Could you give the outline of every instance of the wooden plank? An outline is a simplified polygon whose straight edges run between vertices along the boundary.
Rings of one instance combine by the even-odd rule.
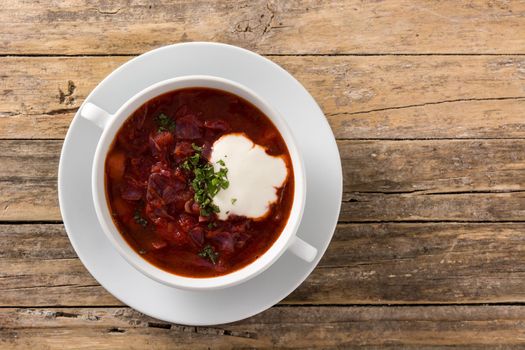
[[[339,146],[343,166],[344,184],[343,205],[340,220],[347,221],[523,221],[525,217],[525,195],[523,191],[525,158],[525,140],[464,140],[340,141]],[[56,180],[61,140],[0,140],[0,164],[4,165],[0,170],[0,220],[61,220],[57,198],[57,185]]]
[[[525,302],[525,224],[500,223],[496,224],[398,224],[340,224],[325,256],[309,278],[282,303],[286,304],[389,304]],[[83,267],[70,246],[62,225],[54,224],[27,225],[0,225],[0,306],[43,306],[122,305],[96,282]]]
[[[1,166],[0,171],[0,220],[62,220],[58,206],[57,179],[58,165],[62,141],[17,141],[0,141],[0,162]]]
[[[327,118],[336,137],[340,139],[439,139],[454,138],[458,139],[477,138],[523,138],[525,106],[525,99],[519,98],[501,99],[466,100],[431,103],[374,110],[367,112],[342,113],[328,114]]]
[[[343,204],[340,221],[490,221],[511,220],[522,221],[525,217],[525,199],[522,185],[525,181],[522,170],[525,163],[525,145],[519,140],[478,140],[472,141],[455,140],[423,141],[340,141],[339,146],[343,164],[344,182]]]
[[[523,172],[525,165],[525,141],[519,140],[417,140],[415,141],[339,141],[338,145],[343,165],[345,201],[354,198],[355,192],[365,196],[370,193],[403,194],[414,196],[463,192],[516,191],[521,190],[525,179]]]
[[[318,267],[305,283],[289,297],[288,302],[311,303],[324,303],[328,300],[344,304],[380,304],[506,302],[521,302],[525,298],[523,277],[525,271],[523,241],[524,224],[464,224],[438,223],[408,224],[397,223],[393,224],[340,224],[326,254]]]
[[[204,2],[182,1],[175,4],[165,0],[152,3],[144,1],[113,1],[109,4],[99,1],[77,0],[50,4],[30,1],[6,0],[3,4],[0,19],[3,24],[0,54],[136,54],[161,46],[183,41],[216,41],[234,44],[264,53],[285,54],[408,53],[525,53],[525,28],[523,21],[525,6],[522,2],[496,2],[487,0],[472,2],[445,1],[441,2],[425,1],[414,2],[409,0],[363,2],[358,0],[306,1],[224,1]]]
[[[345,222],[377,222],[400,221],[429,221],[476,222],[523,221],[525,217],[525,196],[523,192],[500,193],[502,194],[486,193],[433,194],[420,196],[379,194],[353,194],[348,202],[343,202],[339,220]]]
[[[525,306],[474,306],[470,307],[452,306],[433,306],[429,307],[285,307],[273,308],[249,319],[230,324],[206,327],[189,327],[165,323],[146,316],[128,308],[63,308],[27,309],[0,309],[0,344],[11,349],[46,349],[50,348],[71,349],[140,349],[149,348],[154,344],[155,349],[210,349],[213,343],[213,349],[253,348],[262,349],[278,348],[287,349],[378,349],[437,349],[452,347],[459,349],[514,349],[523,348],[525,340],[521,335],[525,330]]]
[[[525,138],[525,124],[522,117],[525,112],[525,95],[523,88],[525,81],[525,58],[509,56],[444,56],[414,57],[395,56],[355,57],[270,57],[299,79],[320,104],[338,138],[351,139],[384,138],[388,139],[449,138]],[[88,94],[107,74],[130,58],[125,57],[1,57],[0,62],[2,69],[0,76],[0,138],[63,138],[72,117]]]
[[[0,225],[0,288],[3,301],[0,305],[120,305],[119,301],[105,291],[87,271],[77,257],[69,241],[62,225],[54,224],[37,225]]]
[[[19,58],[8,57],[0,59],[3,73],[0,77],[0,85],[3,90],[0,94],[2,101],[0,113],[0,138],[64,138],[71,120],[80,105],[91,91],[103,78],[120,65],[129,60],[129,57],[59,58],[36,57],[28,58]]]

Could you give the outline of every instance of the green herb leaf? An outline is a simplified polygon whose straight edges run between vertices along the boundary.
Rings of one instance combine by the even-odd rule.
[[[222,189],[228,188],[229,184],[227,177],[228,168],[223,167],[225,163],[221,160],[217,163],[223,166],[216,172],[212,164],[210,164],[201,154],[202,148],[192,143],[192,148],[197,152],[192,156],[188,157],[181,166],[185,170],[193,172],[194,177],[191,182],[191,185],[195,193],[194,200],[200,205],[200,215],[207,216],[220,211],[219,207],[213,204],[213,197]]]
[[[168,131],[173,132],[175,129],[175,121],[164,114],[162,113],[156,118],[156,122],[158,126],[158,130],[159,132]]]
[[[219,253],[215,252],[214,248],[210,245],[206,245],[201,252],[198,253],[198,256],[209,260],[212,264],[216,264],[216,262],[219,256]]]
[[[141,216],[140,211],[137,210],[134,214],[134,217],[133,217],[135,221],[136,222],[140,225],[144,227],[146,227],[148,225],[148,221]]]
[[[232,205],[236,205],[235,204],[237,200],[237,198],[231,198],[231,201]]]

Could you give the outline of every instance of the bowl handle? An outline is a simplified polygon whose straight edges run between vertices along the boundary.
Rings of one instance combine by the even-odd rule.
[[[297,256],[307,262],[312,262],[315,258],[317,254],[317,249],[297,236],[294,236],[290,245],[289,250]]]
[[[82,108],[80,112],[80,116],[91,122],[96,125],[103,130],[111,118],[111,116],[109,113],[97,106],[92,103],[86,103]]]

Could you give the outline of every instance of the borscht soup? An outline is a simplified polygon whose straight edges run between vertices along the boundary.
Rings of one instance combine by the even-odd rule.
[[[291,211],[294,197],[294,176],[291,158],[287,147],[275,124],[256,107],[242,98],[225,91],[207,88],[185,88],[160,95],[146,102],[127,119],[116,134],[105,160],[105,187],[109,209],[118,231],[135,252],[157,267],[180,276],[204,278],[224,275],[240,269],[256,260],[270,248],[284,229]]]

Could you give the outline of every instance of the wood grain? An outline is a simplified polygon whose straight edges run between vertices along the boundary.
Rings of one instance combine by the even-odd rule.
[[[347,221],[523,221],[525,217],[525,195],[523,191],[525,159],[525,139],[499,140],[427,140],[375,141],[343,140],[338,143],[343,164],[344,188],[342,211],[340,220]],[[56,180],[61,140],[0,140],[0,164],[5,164],[0,170],[0,220],[61,220],[57,198],[57,185]]]
[[[312,94],[325,112],[337,138],[346,139],[408,139],[436,138],[525,138],[525,123],[522,116],[525,112],[525,56],[417,56],[329,57],[270,57],[297,77]],[[0,138],[63,138],[74,114],[91,90],[109,73],[131,57],[0,57],[0,97]]]
[[[447,224],[340,224],[325,256],[309,278],[282,303],[289,304],[388,304],[456,303],[525,302],[525,224]],[[40,306],[121,305],[94,280],[84,268],[72,249],[62,226],[58,224],[29,224],[25,225],[0,225],[0,306]]]
[[[58,163],[62,141],[0,141],[0,165],[0,194],[0,220],[61,220],[58,204],[57,189],[57,179]]]
[[[95,308],[0,309],[0,346],[12,349],[46,349],[50,348],[71,349],[141,349],[153,347],[157,349],[218,349],[245,348],[268,349],[272,348],[299,349],[357,348],[362,349],[441,349],[451,347],[459,349],[517,349],[525,347],[525,338],[519,335],[525,331],[524,306],[496,306],[483,306],[381,307],[283,307],[273,308],[250,319],[226,325],[207,327],[189,327],[160,322],[128,308]]]
[[[525,220],[524,163],[525,132],[525,2],[500,0],[456,1],[269,0],[209,1],[77,0],[44,2],[5,0],[0,11],[0,265],[0,349],[86,348],[115,349],[343,348],[376,349],[521,349],[525,347]],[[76,256],[59,221],[56,180],[59,154],[70,121],[91,90],[108,74],[133,56],[167,44],[199,40],[228,42],[266,55],[292,73],[317,99],[336,135],[344,169],[344,194],[339,226],[325,256],[310,277],[280,305],[249,319],[232,324],[212,327],[190,327],[168,324],[124,307],[91,277]]]
[[[4,25],[0,42],[0,54],[136,54],[161,46],[183,41],[216,41],[230,43],[268,54],[420,53],[524,53],[525,41],[525,5],[518,1],[481,1],[467,2],[445,1],[441,2],[400,0],[395,2],[383,1],[334,0],[330,1],[221,1],[205,2],[181,1],[174,3],[167,1],[102,1],[75,0],[66,2],[54,1],[50,4],[30,1],[6,0],[0,13],[0,20]]]

